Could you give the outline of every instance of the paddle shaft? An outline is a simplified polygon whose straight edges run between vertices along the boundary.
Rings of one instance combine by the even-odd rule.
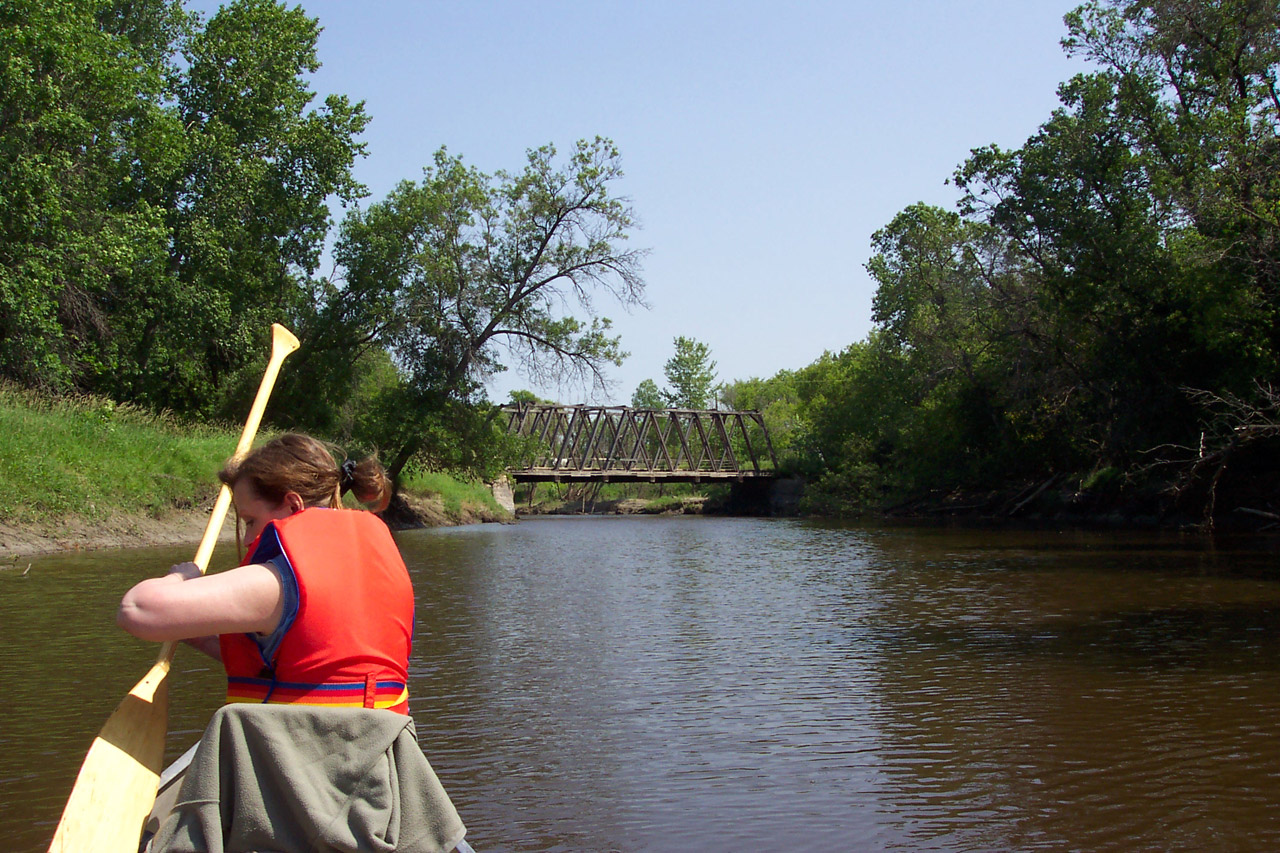
[[[298,339],[280,324],[272,324],[273,340],[272,355],[264,374],[235,450],[235,456],[240,457],[249,450],[255,437],[280,368],[285,358],[299,347]],[[207,570],[208,564],[232,500],[231,488],[224,484],[220,490],[193,561],[204,574]],[[171,660],[178,644],[173,641],[163,642],[157,662]]]
[[[136,853],[143,827],[155,800],[162,763],[167,723],[169,669],[176,644],[167,641],[150,671],[139,681],[107,720],[86,755],[49,848],[50,853],[82,853],[89,850],[105,853]],[[298,348],[298,339],[280,324],[273,324],[272,354],[235,451],[237,457],[249,450],[284,358]],[[222,486],[194,559],[204,573],[231,502],[230,488]]]

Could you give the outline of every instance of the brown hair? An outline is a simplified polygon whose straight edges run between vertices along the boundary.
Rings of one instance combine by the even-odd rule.
[[[232,488],[241,480],[247,478],[254,491],[265,500],[279,503],[289,491],[297,493],[306,507],[321,506],[342,507],[342,493],[351,490],[359,502],[375,512],[387,508],[391,495],[391,481],[374,454],[359,461],[347,459],[339,466],[334,455],[346,456],[343,452],[306,435],[289,433],[275,439],[241,457],[229,459],[217,476],[220,481]]]

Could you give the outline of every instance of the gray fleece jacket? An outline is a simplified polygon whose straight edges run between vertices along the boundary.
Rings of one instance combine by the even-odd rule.
[[[220,708],[210,721],[182,784],[176,806],[161,825],[151,849],[168,853],[303,853],[357,853],[438,853],[451,850],[463,839],[466,829],[418,744],[412,718],[389,711],[289,705],[232,704]]]

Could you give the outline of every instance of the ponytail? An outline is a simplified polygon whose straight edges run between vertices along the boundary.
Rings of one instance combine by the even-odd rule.
[[[351,491],[358,501],[374,512],[381,512],[388,506],[392,495],[392,485],[391,480],[374,454],[358,461],[348,458],[339,467],[339,494]]]

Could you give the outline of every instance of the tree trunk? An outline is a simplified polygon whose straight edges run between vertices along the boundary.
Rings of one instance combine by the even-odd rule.
[[[422,443],[421,438],[412,438],[402,447],[388,466],[386,470],[393,484],[393,494],[399,492],[400,476],[404,468],[421,447]]]

